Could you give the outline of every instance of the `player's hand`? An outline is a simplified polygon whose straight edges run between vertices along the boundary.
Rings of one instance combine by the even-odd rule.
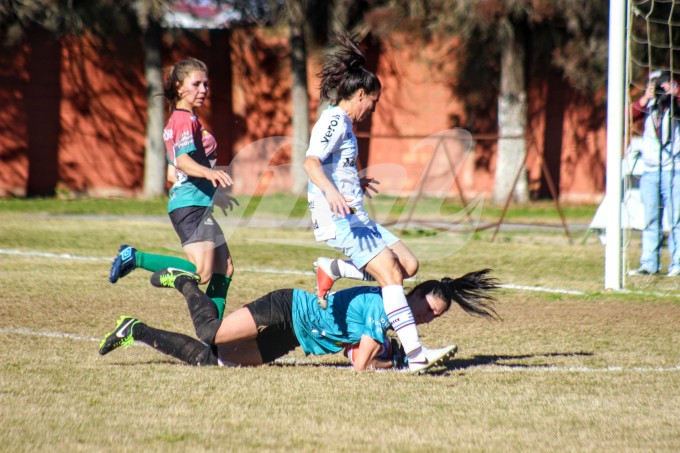
[[[229,195],[228,194],[218,190],[213,197],[213,201],[215,206],[220,208],[225,216],[229,215],[227,211],[228,210],[233,212],[234,206],[240,206],[236,198]]]
[[[373,178],[369,177],[362,177],[360,180],[360,186],[363,192],[368,198],[372,198],[370,191],[374,192],[376,195],[378,192],[377,188],[373,186],[378,184],[379,186],[380,182]]]
[[[346,199],[336,190],[334,189],[326,192],[325,196],[328,202],[331,212],[343,218],[351,212],[351,211]]]
[[[233,183],[233,181],[229,174],[223,170],[215,169],[209,169],[206,173],[205,178],[211,181],[213,187],[221,187],[225,188],[231,186]]]

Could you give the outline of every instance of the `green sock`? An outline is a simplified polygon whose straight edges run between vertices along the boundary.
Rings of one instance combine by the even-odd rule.
[[[137,251],[135,252],[136,268],[141,268],[153,272],[170,267],[176,268],[192,272],[196,272],[196,266],[188,260],[174,256],[153,254]]]
[[[218,311],[219,319],[222,319],[225,308],[228,291],[232,278],[222,274],[212,274],[211,279],[206,290],[206,295],[212,299],[216,306]]]

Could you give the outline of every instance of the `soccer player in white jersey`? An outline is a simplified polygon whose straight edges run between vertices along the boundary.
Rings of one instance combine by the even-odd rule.
[[[371,179],[360,179],[356,165],[358,154],[357,140],[353,132],[353,124],[369,117],[375,109],[381,94],[381,84],[376,75],[364,68],[365,58],[355,42],[346,34],[338,38],[339,49],[327,58],[321,72],[321,98],[330,100],[330,107],[322,113],[312,132],[304,166],[309,177],[308,198],[316,240],[342,251],[348,257],[349,261],[320,258],[316,262],[318,299],[323,309],[332,283],[340,277],[377,281],[382,289],[383,303],[389,320],[407,353],[411,370],[416,371],[427,369],[441,357],[447,355],[455,346],[436,349],[425,349],[421,344],[412,312],[407,303],[403,287],[403,280],[416,274],[420,263],[410,250],[395,236],[368,216],[363,206],[364,191],[370,188]]]

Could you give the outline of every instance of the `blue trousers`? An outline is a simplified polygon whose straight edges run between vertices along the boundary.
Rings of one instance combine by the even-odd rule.
[[[660,272],[660,257],[663,241],[662,215],[665,213],[670,229],[668,244],[671,260],[669,271],[680,268],[680,169],[678,170],[657,172],[659,171],[644,172],[640,180],[640,193],[641,201],[644,207],[644,228],[642,232],[642,252],[639,266],[651,273]]]

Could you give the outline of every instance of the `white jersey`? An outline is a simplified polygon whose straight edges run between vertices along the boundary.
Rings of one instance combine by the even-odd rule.
[[[368,219],[363,207],[363,194],[356,165],[358,154],[358,147],[356,138],[353,132],[353,122],[342,108],[336,106],[323,111],[319,119],[313,128],[310,139],[310,144],[305,156],[318,158],[321,162],[325,174],[329,180],[333,182],[352,210],[359,219]],[[310,180],[308,186],[308,200],[313,224],[314,232],[317,242],[335,238],[335,227],[332,213],[323,192]]]

